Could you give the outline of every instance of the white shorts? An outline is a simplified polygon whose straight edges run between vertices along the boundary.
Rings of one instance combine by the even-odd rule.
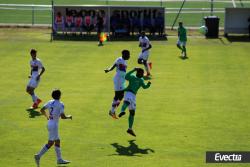
[[[139,59],[142,59],[147,61],[149,56],[149,51],[147,50],[148,51],[141,52],[139,56]]]
[[[49,136],[48,139],[48,140],[52,141],[61,139],[59,138],[58,129],[58,123],[49,122],[47,127]]]
[[[180,41],[178,38],[177,45],[183,46],[186,46],[186,41]]]
[[[128,107],[129,107],[129,110],[136,110],[136,98],[135,94],[131,93],[133,92],[127,91],[126,91],[124,99],[124,101],[128,101],[130,103]]]
[[[38,85],[40,81],[40,78],[37,82],[36,78],[32,77],[29,82],[27,86],[34,88],[36,88]]]
[[[114,82],[114,90],[116,91],[120,91],[124,90],[126,86],[125,83],[126,83],[125,78],[125,73],[123,77],[123,73],[122,75],[117,74],[117,76],[116,74],[113,80]]]

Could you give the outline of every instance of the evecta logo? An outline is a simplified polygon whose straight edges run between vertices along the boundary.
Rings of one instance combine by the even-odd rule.
[[[229,155],[225,154],[217,153],[215,155],[215,161],[219,162],[220,161],[233,161],[240,162],[242,157],[242,155],[238,154],[227,154]]]
[[[250,163],[250,152],[248,151],[207,151],[206,154],[206,163]]]

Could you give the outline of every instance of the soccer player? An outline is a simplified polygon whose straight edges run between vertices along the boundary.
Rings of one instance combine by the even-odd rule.
[[[125,113],[126,108],[129,107],[129,110],[130,114],[128,119],[129,121],[129,127],[127,131],[127,133],[128,133],[133,136],[136,136],[133,130],[132,129],[136,107],[136,96],[137,92],[141,86],[144,89],[150,88],[151,82],[148,82],[146,85],[144,82],[143,78],[142,78],[144,74],[144,70],[140,68],[136,68],[134,69],[126,74],[125,79],[129,81],[129,85],[128,86],[125,90],[126,94],[125,92],[124,102],[122,106],[121,111],[119,115],[119,117],[121,117],[126,114]],[[133,75],[133,74],[136,70],[136,75]]]
[[[114,84],[115,96],[114,96],[111,108],[109,112],[109,115],[113,117],[115,119],[117,119],[115,112],[115,109],[119,106],[120,102],[123,98],[124,97],[125,81],[126,70],[127,68],[127,64],[126,59],[127,61],[130,57],[130,52],[127,50],[123,50],[122,53],[122,57],[117,58],[113,65],[109,68],[104,70],[106,74],[107,73],[111,71],[115,68],[116,68],[116,73],[113,80],[114,82]]]
[[[97,33],[99,40],[98,46],[103,46],[103,42],[100,37],[101,37],[101,34],[104,28],[104,18],[101,13],[98,13],[97,18],[97,25],[96,23],[97,29]]]
[[[60,116],[61,118],[62,119],[71,119],[72,121],[72,117],[71,115],[67,115],[67,117],[64,113],[64,105],[61,101],[60,103],[61,91],[57,89],[52,92],[52,98],[54,99],[49,101],[42,107],[41,112],[47,119],[48,121],[48,127],[47,125],[49,136],[48,143],[45,145],[43,147],[39,152],[40,153],[35,154],[34,158],[37,165],[39,167],[40,163],[40,159],[49,149],[49,148],[55,144],[55,150],[57,158],[57,164],[66,164],[70,163],[70,161],[64,160],[62,159],[61,154],[60,143],[60,139],[58,133],[58,124]],[[45,111],[47,108],[49,111],[49,115],[47,115]]]
[[[188,58],[187,57],[186,49],[187,35],[186,28],[184,27],[182,22],[179,22],[178,33],[178,37],[177,46],[181,51],[183,60],[184,59]]]
[[[139,64],[143,64],[147,73],[146,75],[149,76],[151,75],[150,72],[151,67],[152,69],[152,64],[153,63],[149,62],[148,63],[149,51],[152,47],[152,45],[151,45],[149,40],[145,34],[144,30],[142,33],[141,31],[141,36],[139,38],[139,47],[143,48],[142,49],[142,50],[139,56],[138,61]]]
[[[33,104],[31,108],[35,109],[38,108],[39,103],[41,103],[41,99],[40,99],[36,96],[34,91],[35,89],[38,85],[41,77],[45,70],[45,69],[40,59],[37,58],[37,51],[35,49],[31,49],[30,54],[32,58],[32,60],[30,62],[31,69],[30,76],[29,75],[30,80],[26,88],[26,92],[31,95],[33,102]]]

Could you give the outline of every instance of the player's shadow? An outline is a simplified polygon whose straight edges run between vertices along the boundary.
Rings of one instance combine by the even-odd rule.
[[[139,147],[135,142],[135,140],[129,140],[128,143],[129,141],[129,146],[126,147],[118,144],[119,143],[114,143],[110,144],[116,149],[116,153],[118,154],[113,154],[111,155],[127,156],[142,156],[139,154],[149,154],[150,152],[152,153],[156,152],[152,149],[148,148],[143,149],[139,148]]]
[[[235,35],[236,36],[230,35],[232,36],[227,36],[226,38],[229,42],[233,43],[231,42],[250,42],[250,38],[249,35],[239,35],[241,36],[237,35],[239,36]]]
[[[34,109],[29,109],[31,108],[25,110],[28,112],[29,116],[29,118],[34,118],[38,116],[42,116],[40,115],[42,114]]]

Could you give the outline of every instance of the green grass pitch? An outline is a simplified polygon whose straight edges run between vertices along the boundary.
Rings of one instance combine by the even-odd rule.
[[[131,42],[108,42],[102,47],[97,47],[97,42],[69,41],[57,41],[49,42],[50,30],[28,29],[0,29],[0,75],[0,113],[0,167],[34,167],[35,163],[33,157],[47,141],[46,119],[35,112],[31,113],[25,110],[31,105],[31,99],[25,91],[30,69],[29,64],[30,59],[29,52],[30,48],[36,48],[38,52],[38,57],[42,60],[46,70],[36,91],[37,95],[45,102],[51,99],[50,95],[52,88],[59,88],[63,91],[62,100],[65,105],[65,113],[73,115],[73,120],[60,120],[60,128],[59,132],[62,143],[62,154],[64,158],[73,161],[68,167],[167,167],[203,167],[210,166],[217,167],[226,166],[219,164],[205,164],[205,152],[214,150],[227,151],[249,151],[250,140],[249,127],[250,68],[249,55],[249,42],[231,42],[224,38],[207,40],[201,37],[189,37],[187,47],[189,59],[183,61],[178,57],[180,54],[175,45],[177,39],[176,36],[169,37],[169,41],[152,41],[153,47],[150,54],[150,59],[153,63],[152,72],[153,76],[151,88],[144,90],[139,90],[137,97],[137,108],[134,126],[137,137],[132,137],[126,134],[128,114],[119,120],[114,120],[109,117],[108,113],[114,93],[112,79],[114,72],[105,74],[103,69],[111,65],[120,54],[122,49],[129,49],[131,53],[131,58],[128,63],[129,70],[137,66],[136,60],[140,51],[137,41]],[[56,166],[54,147],[41,158],[41,167]],[[234,167],[249,166],[249,164],[229,164]]]

